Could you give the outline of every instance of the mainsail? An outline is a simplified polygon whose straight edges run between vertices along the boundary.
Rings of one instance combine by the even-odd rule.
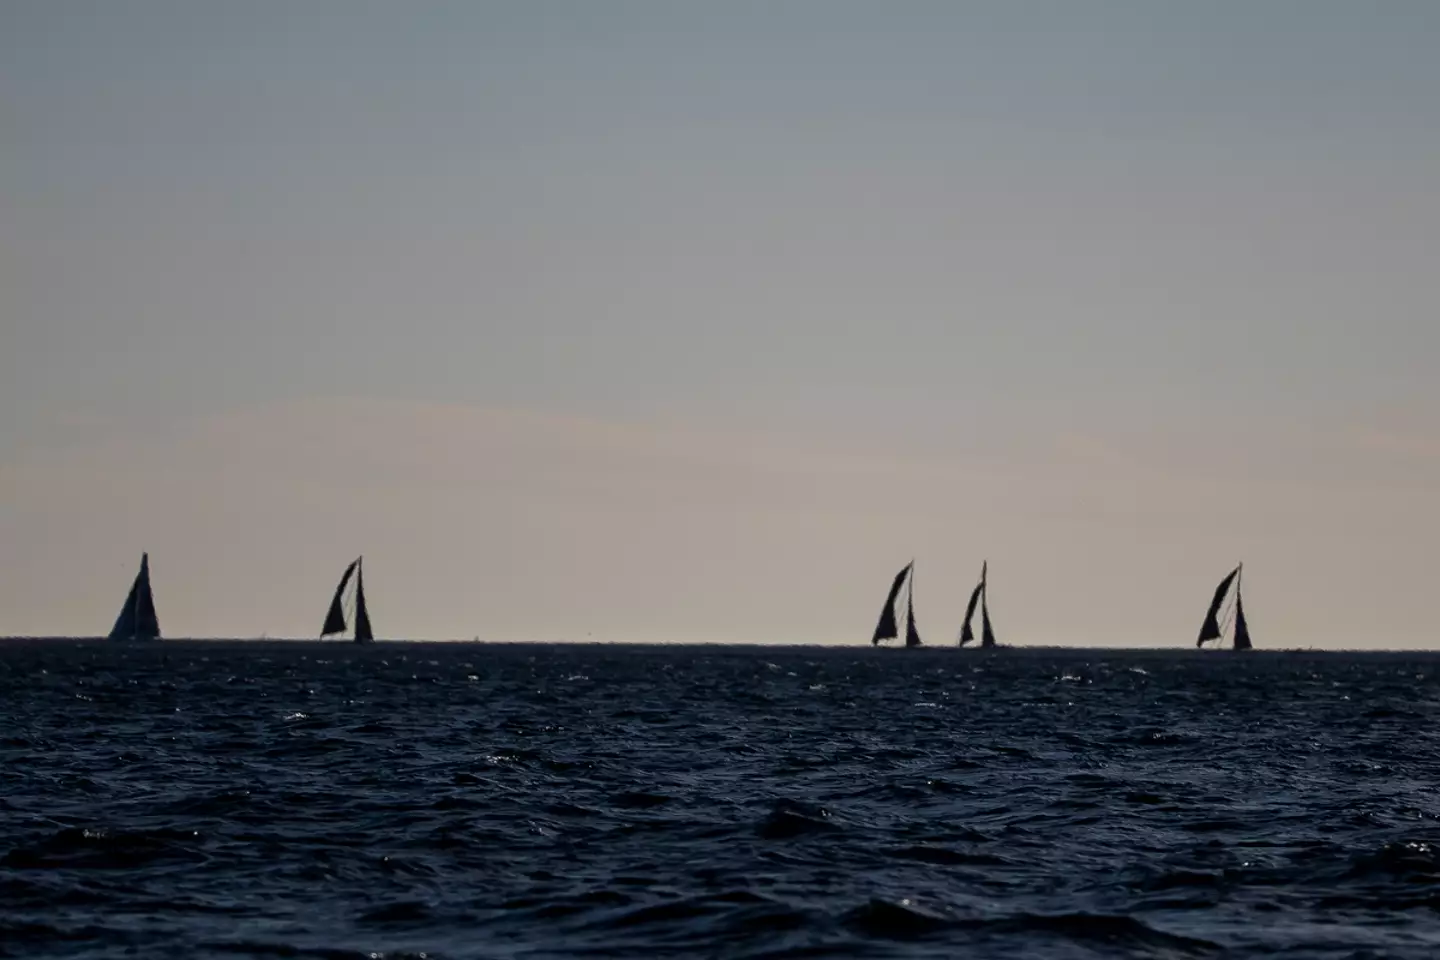
[[[922,642],[917,630],[913,606],[913,596],[914,574],[912,570],[907,591],[907,614],[906,647],[911,648],[921,646]]]
[[[1197,647],[1202,647],[1209,641],[1221,638],[1223,631],[1221,623],[1220,610],[1233,583],[1235,603],[1234,649],[1241,650],[1253,649],[1241,597],[1241,579],[1243,564],[1239,564],[1223,578],[1217,586],[1207,611],[1197,639]]]
[[[363,558],[357,558],[346,567],[336,588],[321,633],[322,637],[345,632],[348,627],[345,615],[345,591],[353,575],[356,584],[354,617],[355,631],[354,643],[365,643],[374,640],[363,587]]]
[[[982,625],[981,642],[982,649],[997,646],[988,612],[988,560],[982,564],[982,572],[980,580],[972,592],[968,602],[959,638],[959,645],[963,646],[975,638],[972,623],[977,604],[980,606]]]
[[[356,600],[354,642],[360,644],[372,642],[374,638],[368,613],[363,584],[363,570],[357,567],[356,588]]]
[[[895,639],[898,635],[898,626],[895,614],[895,603],[907,577],[911,572],[913,565],[913,561],[896,574],[886,598],[880,617],[872,637],[872,645],[878,645],[882,640]]]
[[[1236,602],[1236,609],[1234,629],[1233,647],[1237,650],[1247,650],[1252,649],[1252,645],[1240,595],[1237,583]]]
[[[124,640],[155,640],[161,637],[151,586],[148,562],[148,553],[142,553],[141,565],[119,614],[109,635],[109,639]]]

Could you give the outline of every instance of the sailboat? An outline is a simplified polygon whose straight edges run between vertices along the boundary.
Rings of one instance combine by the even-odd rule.
[[[321,637],[343,633],[348,629],[345,613],[345,591],[352,577],[355,581],[354,600],[354,642],[358,644],[371,643],[374,639],[365,598],[363,583],[363,557],[357,557],[345,569],[337,586],[321,632]]]
[[[152,593],[147,553],[142,553],[141,565],[109,635],[110,640],[160,640],[160,630]]]
[[[913,605],[913,559],[894,578],[872,638],[872,645],[878,645],[881,641],[898,638],[899,634],[897,619],[895,615],[895,604],[900,591],[908,582],[905,645],[908,649],[923,645],[916,626]]]
[[[1242,563],[1224,577],[1216,588],[1198,636],[1197,647],[1203,647],[1208,641],[1221,639],[1223,631],[1219,614],[1223,602],[1233,583],[1234,613],[1233,650],[1250,650],[1252,646],[1241,595]]]
[[[981,611],[982,627],[981,648],[992,648],[997,645],[988,613],[988,560],[982,564],[982,572],[980,580],[972,592],[967,605],[963,623],[959,636],[959,646],[963,646],[974,639],[974,632],[972,628],[972,620],[978,602]]]

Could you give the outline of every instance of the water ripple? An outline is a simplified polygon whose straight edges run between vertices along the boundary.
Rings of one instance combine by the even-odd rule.
[[[1440,955],[1440,733],[1440,656],[1058,651],[890,651],[788,648],[174,643],[140,647],[68,641],[0,641],[0,956],[57,957],[547,958],[572,956],[1189,958],[1194,957],[1426,958]]]

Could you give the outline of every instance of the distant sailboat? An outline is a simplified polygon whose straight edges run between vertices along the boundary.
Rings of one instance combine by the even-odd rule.
[[[882,640],[896,639],[899,635],[898,623],[895,613],[895,604],[901,589],[909,579],[909,590],[907,594],[907,619],[905,644],[907,648],[920,646],[922,642],[916,626],[913,607],[913,561],[903,568],[894,578],[872,638],[872,645],[878,645]]]
[[[982,564],[982,574],[979,582],[973,590],[968,602],[959,638],[959,645],[963,646],[974,639],[972,622],[977,603],[981,608],[982,630],[981,648],[992,648],[997,645],[988,613],[988,560]]]
[[[1235,569],[1225,576],[1216,588],[1198,636],[1197,647],[1203,647],[1208,641],[1220,639],[1223,632],[1219,612],[1233,582],[1234,588],[1234,615],[1233,650],[1248,650],[1253,648],[1244,611],[1241,593],[1241,584],[1243,564],[1239,564]]]
[[[151,586],[147,552],[142,554],[141,565],[119,614],[109,635],[111,640],[160,640],[160,631]]]
[[[346,568],[337,586],[321,632],[322,637],[343,633],[348,629],[345,613],[345,591],[352,577],[355,581],[354,600],[354,643],[361,644],[372,642],[374,638],[368,613],[363,585],[363,556],[351,562]]]

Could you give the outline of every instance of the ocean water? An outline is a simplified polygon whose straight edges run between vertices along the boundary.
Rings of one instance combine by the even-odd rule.
[[[1440,656],[1023,649],[995,651],[525,645],[197,642],[127,645],[71,641],[1,641],[0,662],[0,955],[17,957],[502,958],[598,957],[1429,958],[1440,956]]]

